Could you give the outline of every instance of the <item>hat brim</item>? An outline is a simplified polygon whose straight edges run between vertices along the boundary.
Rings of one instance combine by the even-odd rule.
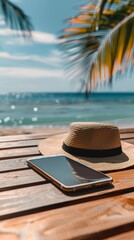
[[[67,134],[59,134],[41,141],[38,146],[39,151],[45,156],[56,155],[62,154],[89,167],[93,168],[100,171],[111,171],[123,169],[127,168],[134,165],[134,146],[131,144],[121,141],[122,149],[122,153],[119,155],[111,157],[96,158],[86,157],[82,157],[74,156],[66,152],[62,149],[62,145],[64,140],[65,139]]]

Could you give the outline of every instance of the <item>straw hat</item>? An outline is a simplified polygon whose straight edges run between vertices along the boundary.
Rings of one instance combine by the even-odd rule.
[[[68,133],[60,134],[49,138],[40,142],[39,145],[39,150],[44,156],[57,155],[62,154],[75,160],[85,165],[101,171],[108,171],[124,169],[133,165],[134,165],[134,145],[121,141],[120,140],[120,136],[118,127],[114,125],[106,123],[84,122],[75,122],[70,124]]]

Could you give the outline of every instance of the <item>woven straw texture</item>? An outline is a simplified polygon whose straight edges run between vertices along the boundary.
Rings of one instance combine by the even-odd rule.
[[[120,147],[121,143],[120,142],[120,137],[118,128],[116,126],[108,124],[107,125],[103,123],[100,124],[96,123],[72,123],[70,126],[69,131],[64,141],[64,142],[66,145],[78,148],[86,149],[99,150],[106,149],[110,149]]]
[[[82,163],[85,165],[93,168],[100,171],[110,171],[124,169],[134,165],[134,146],[131,144],[121,141],[120,142],[120,137],[118,128],[114,125],[107,124],[103,123],[72,123],[69,128],[68,134],[60,134],[46,139],[40,142],[38,147],[40,152],[45,156],[56,155],[62,154],[73,159],[74,160]],[[119,155],[111,157],[96,158],[90,157],[86,157],[82,156],[82,157],[75,156],[66,152],[62,148],[63,142],[69,146],[86,149],[90,149],[99,150],[119,147],[121,145],[122,149],[122,153]]]

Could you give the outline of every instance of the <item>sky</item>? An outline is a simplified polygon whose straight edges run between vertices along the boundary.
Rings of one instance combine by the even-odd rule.
[[[58,38],[65,27],[65,19],[69,18],[75,15],[79,12],[78,8],[78,4],[80,5],[86,1],[83,0],[13,0],[12,1],[24,10],[26,14],[30,16],[34,26],[33,37],[32,41],[25,41],[6,25],[4,20],[0,14],[0,93],[17,92],[73,92],[78,91],[80,87],[79,84],[73,84],[71,80],[67,78],[63,62],[62,52],[59,49],[58,45],[59,41]],[[97,91],[134,91],[134,79],[131,77],[125,76],[118,81],[114,81],[112,88],[108,86],[101,86]]]

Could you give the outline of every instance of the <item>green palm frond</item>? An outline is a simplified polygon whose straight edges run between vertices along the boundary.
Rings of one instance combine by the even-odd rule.
[[[61,49],[63,49],[64,56],[65,60],[65,64],[68,70],[70,76],[75,79],[86,79],[91,69],[92,60],[94,59],[98,50],[109,31],[115,27],[120,22],[134,12],[134,0],[129,0],[125,1],[125,0],[93,0],[86,5],[80,7],[80,12],[77,16],[66,20],[72,25],[64,29],[64,33],[61,37],[62,40],[61,45]],[[86,87],[88,82],[85,81]]]
[[[26,37],[31,36],[31,32],[33,29],[33,27],[30,19],[23,11],[23,10],[11,2],[7,0],[0,0],[0,7],[5,18],[6,23],[9,24],[12,29],[17,30],[21,30],[21,32],[25,38]]]
[[[109,79],[110,82],[112,79],[113,73],[118,72],[124,71],[127,67],[128,66],[128,62],[133,59],[132,58],[134,53],[134,13],[130,13],[132,14],[130,15],[123,20],[114,28],[109,32],[103,40],[90,65],[91,70],[90,72],[89,79],[90,87],[93,85],[94,88],[98,82],[98,81],[103,80]]]

